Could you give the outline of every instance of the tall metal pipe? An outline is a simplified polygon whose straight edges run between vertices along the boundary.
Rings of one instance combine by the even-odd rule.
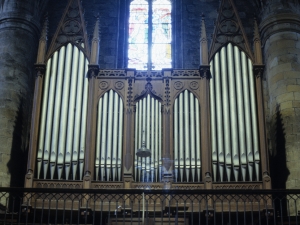
[[[66,180],[69,180],[69,176],[71,167],[71,163],[73,151],[73,143],[74,131],[75,105],[76,95],[77,77],[72,77],[72,75],[74,74],[78,75],[79,55],[79,51],[77,47],[73,45],[73,54],[72,67],[72,71],[70,75],[72,78],[71,80],[70,95],[70,99],[68,109],[68,114],[67,135],[66,145],[65,162],[65,174]]]
[[[49,92],[50,78],[50,74],[52,66],[52,59],[55,57],[53,57],[49,59],[47,63],[47,68],[44,84],[43,96],[42,105],[41,115],[40,130],[38,146],[37,157],[37,177],[39,180],[42,165],[44,148],[45,135],[45,131],[47,114],[47,107]]]
[[[101,152],[100,169],[100,175],[101,179],[99,180],[104,181],[105,179],[105,173],[106,155],[106,150],[107,144],[106,140],[107,128],[107,119],[108,101],[108,93],[105,93],[103,97],[103,118],[102,127],[101,148]]]
[[[53,58],[51,72],[49,93],[48,102],[44,102],[43,104],[48,104],[47,111],[47,115],[45,131],[44,156],[43,154],[43,165],[44,179],[48,178],[47,177],[48,170],[49,164],[50,150],[51,142],[52,124],[53,118],[54,100],[55,92],[56,80],[57,76],[56,75],[57,71],[58,59],[59,52],[58,51],[54,53]]]
[[[175,176],[175,181],[179,180],[178,179],[178,169],[179,165],[178,150],[179,150],[178,145],[179,136],[178,131],[179,130],[178,123],[178,98],[176,98],[174,104],[174,141],[174,158]]]
[[[50,159],[50,176],[52,180],[54,177],[55,168],[57,157],[57,153],[59,134],[60,113],[61,109],[61,101],[63,82],[63,71],[64,71],[66,55],[65,56],[66,49],[65,47],[66,46],[62,47],[59,53],[59,58],[57,74],[56,73],[57,79],[55,93],[54,111],[52,133]]]
[[[77,172],[79,155],[80,149],[80,141],[81,121],[82,110],[83,94],[83,85],[84,79],[78,79],[84,74],[85,68],[85,58],[84,54],[80,50],[79,55],[79,61],[77,77],[78,78],[76,90],[75,111],[74,132],[73,141],[72,166],[73,176],[73,180],[75,180]]]
[[[212,77],[210,84],[210,109],[211,117],[211,134],[212,138],[211,142],[212,146],[212,158],[213,174],[213,178],[215,182],[217,179],[218,163],[217,142],[217,138],[213,138],[217,136],[216,121],[216,109],[215,102],[216,104],[215,94],[216,90],[215,85],[215,66],[214,59],[213,59],[210,64]]]
[[[82,107],[81,124],[81,128],[80,132],[81,132],[80,138],[80,142],[79,161],[79,169],[80,167],[79,174],[79,178],[82,179],[83,175],[84,164],[85,148],[86,132],[87,114],[88,94],[88,80],[86,77],[86,76],[88,69],[88,61],[89,60],[85,59],[85,63],[84,70],[83,74],[80,75],[80,79],[83,79],[83,96]]]
[[[245,103],[246,103],[244,107],[245,112],[245,116],[246,136],[246,151],[248,167],[249,180],[252,181],[253,179],[253,166],[254,162],[253,155],[252,131],[251,124],[251,108],[249,103],[252,101],[250,101],[249,90],[250,92],[249,84],[249,80],[248,82],[249,77],[247,60],[246,56],[244,52],[241,52],[242,64],[242,70],[243,88],[243,92]]]
[[[103,105],[103,100],[102,96],[99,100],[98,104],[98,108],[97,125],[97,130],[96,147],[96,153],[95,164],[96,180],[99,180],[100,160],[101,156],[100,155],[101,149],[101,145],[102,127],[102,123],[103,111],[102,113]]]
[[[227,47],[223,47],[221,50],[221,69],[220,73],[222,78],[221,77],[222,87],[222,91],[223,111],[223,122],[224,126],[223,128],[225,132],[224,133],[224,144],[226,163],[226,168],[231,167],[231,158],[228,159],[228,156],[231,156],[231,130],[230,121],[231,123],[230,116],[230,104],[229,100],[228,79],[228,75],[229,77],[228,70],[226,48]],[[228,174],[228,169],[227,171],[227,176]]]
[[[67,121],[69,98],[70,83],[71,73],[71,65],[72,58],[73,48],[71,44],[68,44],[66,50],[65,64],[64,68],[63,79],[63,88],[61,98],[61,105],[64,107],[61,107],[60,117],[59,132],[58,144],[57,165],[57,171],[58,179],[60,180],[61,178],[63,169],[66,144],[67,134]]]
[[[231,136],[231,145],[232,151],[230,155],[226,154],[225,158],[226,162],[227,172],[228,181],[230,181],[231,177],[232,159],[234,162],[236,166],[239,160],[238,143],[238,127],[236,115],[237,115],[236,102],[236,90],[234,68],[234,58],[233,47],[231,43],[229,43],[227,47],[228,67],[229,89],[230,114],[231,128],[230,130],[232,135]]]
[[[201,147],[200,138],[201,140],[200,133],[200,125],[201,127],[200,120],[200,108],[198,99],[195,96],[194,100],[195,104],[195,113],[196,111],[195,117],[196,117],[195,121],[196,131],[196,146],[195,151],[196,151],[195,155],[196,159],[196,163],[198,179],[198,182],[200,182],[201,168]]]
[[[118,116],[119,98],[117,93],[115,91],[114,93],[114,97],[113,101],[114,105],[113,110],[113,132],[112,139],[113,143],[112,150],[112,181],[115,181],[116,176],[117,160],[117,155],[118,139],[116,139],[118,136],[118,129],[120,125],[118,121],[119,117]]]
[[[260,168],[260,162],[259,143],[258,133],[257,116],[256,102],[255,85],[253,71],[252,69],[253,67],[252,63],[250,59],[248,59],[249,82],[250,86],[250,90],[251,108],[252,121],[253,139],[254,154],[255,166],[256,179],[257,181],[259,180]]]
[[[246,144],[245,135],[245,128],[244,107],[244,98],[243,93],[242,74],[241,61],[239,49],[235,46],[234,47],[234,51],[235,69],[236,85],[237,101],[236,99],[237,109],[238,126],[239,144],[239,154],[240,158],[237,157],[237,156],[233,158],[234,162],[234,170],[235,180],[238,181],[239,169],[241,166],[242,172],[242,177],[245,182],[246,176],[246,149],[245,142]]]
[[[223,128],[223,121],[222,114],[223,108],[222,108],[221,87],[221,83],[220,64],[219,53],[216,53],[214,62],[215,64],[215,82],[216,102],[216,106],[217,122],[218,126],[216,127],[217,129],[217,141],[218,145],[217,147],[218,151],[219,171],[221,183],[223,181],[224,177],[224,164],[225,160],[224,149]]]
[[[117,159],[118,177],[118,181],[122,180],[121,179],[121,173],[122,155],[122,151],[123,141],[122,143],[123,137],[123,106],[123,102],[121,98],[120,97],[119,104],[119,124],[118,141],[118,148]]]

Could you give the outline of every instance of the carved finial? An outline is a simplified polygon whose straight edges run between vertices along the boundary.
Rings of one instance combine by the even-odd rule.
[[[45,16],[45,17],[43,26],[40,39],[41,41],[41,39],[47,41],[48,27],[49,20],[48,19],[48,15]]]
[[[261,40],[258,26],[256,18],[254,20],[254,41],[253,39],[254,45],[254,58],[255,64],[259,65],[263,64],[262,55],[261,44]]]
[[[205,23],[205,18],[203,14],[202,15],[201,28],[200,45],[200,65],[207,65],[209,64],[208,59],[208,48],[207,37]]]
[[[46,15],[44,22],[42,30],[41,35],[39,42],[38,52],[37,59],[36,63],[39,64],[43,64],[45,63],[45,59],[47,46],[47,42],[48,24],[48,18]]]
[[[99,50],[100,46],[99,41],[100,43],[100,37],[99,32],[100,34],[99,24],[100,24],[99,20],[99,16],[97,16],[97,17],[94,29],[93,37],[92,41],[91,58],[90,64],[98,64],[99,54]]]

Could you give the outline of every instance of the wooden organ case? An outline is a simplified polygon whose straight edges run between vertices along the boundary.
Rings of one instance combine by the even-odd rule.
[[[49,49],[46,52],[46,37],[47,25],[45,25],[40,41],[37,67],[28,168],[24,187],[31,188],[121,189],[179,189],[183,190],[240,189],[271,189],[270,185],[263,106],[262,86],[261,82],[263,69],[260,39],[256,22],[254,32],[254,55],[252,52],[232,0],[222,0],[210,51],[208,50],[204,19],[202,21],[200,44],[201,54],[199,70],[173,69],[164,69],[160,71],[138,71],[134,69],[102,70],[98,66],[99,44],[99,20],[96,24],[90,52],[81,7],[79,0],[70,0]],[[147,157],[136,153],[147,150]]]

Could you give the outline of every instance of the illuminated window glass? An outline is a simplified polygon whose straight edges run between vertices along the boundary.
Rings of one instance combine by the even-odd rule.
[[[147,1],[143,0],[133,0],[130,5],[129,31],[128,48],[128,68],[135,68],[139,70],[159,70],[163,68],[171,68],[171,4],[169,0],[151,0]]]

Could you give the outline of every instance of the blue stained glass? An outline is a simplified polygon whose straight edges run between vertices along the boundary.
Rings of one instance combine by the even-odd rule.
[[[148,61],[148,48],[151,43],[151,50],[152,68],[151,69],[159,70],[163,68],[170,68],[172,60],[171,57],[171,36],[172,31],[171,26],[171,4],[169,0],[153,0],[152,7],[152,26],[151,35],[149,33],[148,18],[149,9],[148,2],[144,0],[134,0],[130,5],[129,27],[128,46],[128,68],[135,68],[139,70],[143,70],[147,69]],[[149,43],[149,34],[152,39],[153,42]]]
[[[152,36],[152,67],[156,70],[160,70],[163,68],[171,68],[172,59],[171,56],[171,38],[172,34],[171,23],[171,4],[169,0],[157,0],[153,2],[153,8],[152,21],[153,25]]]

